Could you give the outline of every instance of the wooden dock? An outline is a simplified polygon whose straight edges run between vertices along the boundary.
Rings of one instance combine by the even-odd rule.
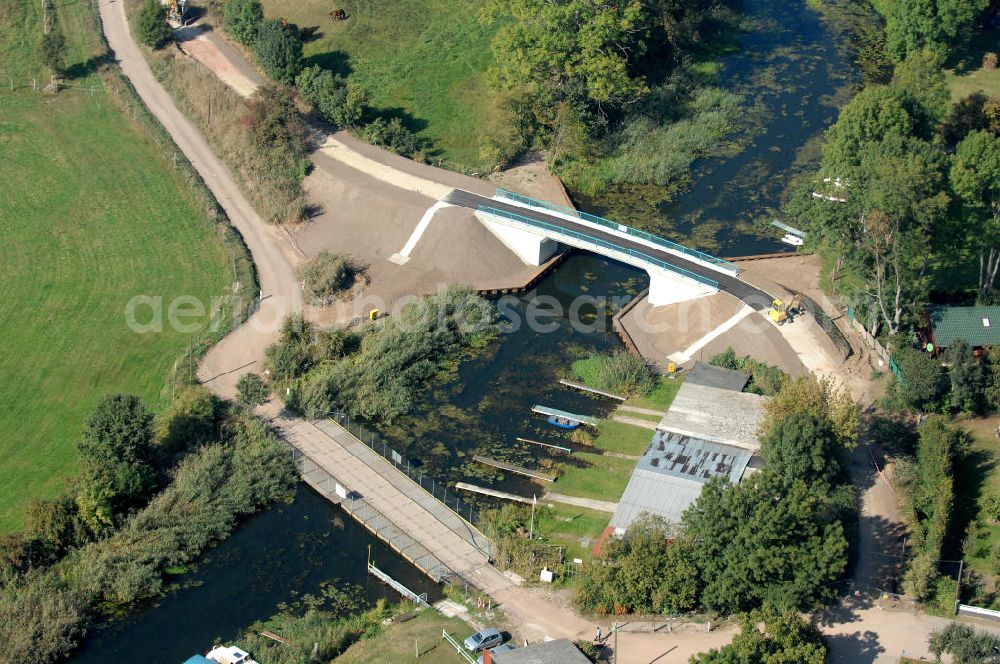
[[[597,427],[599,423],[599,419],[587,416],[572,413],[540,405],[534,405],[531,410],[538,414],[550,417],[556,417],[565,419],[570,421],[588,425],[593,427]]]
[[[474,454],[473,459],[477,462],[506,471],[525,476],[542,481],[551,482],[555,481],[555,476],[532,470],[502,461]]]
[[[518,502],[529,505],[533,503],[533,499],[502,491],[474,485],[462,482],[459,482],[454,485],[458,489],[489,496]]]
[[[570,454],[573,452],[572,448],[542,442],[524,438],[522,437],[517,437],[516,440],[520,442],[526,443],[553,449]]]
[[[565,379],[561,379],[559,383],[564,386],[594,394],[604,397],[621,401],[626,401],[627,397],[609,392],[581,383]]]

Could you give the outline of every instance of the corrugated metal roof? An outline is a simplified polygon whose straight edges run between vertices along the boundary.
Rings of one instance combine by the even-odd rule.
[[[662,430],[674,432],[703,440],[742,447],[753,450],[759,449],[757,431],[764,417],[763,405],[767,397],[686,382],[681,386],[669,409],[658,426]]]
[[[493,654],[493,661],[497,664],[590,664],[590,662],[573,643],[566,639],[559,639],[537,643],[523,648],[517,648],[511,651]]]
[[[698,361],[693,366],[685,375],[685,382],[722,389],[726,389],[737,392],[742,392],[749,380],[749,376],[741,372],[708,364]]]
[[[981,346],[1000,345],[1000,306],[980,306],[976,307],[932,307],[929,313],[935,344],[939,347],[947,347],[957,341],[965,341],[971,346]]]
[[[659,516],[671,523],[679,523],[682,513],[699,497],[703,484],[713,477],[727,477],[733,484],[740,480],[753,454],[747,449],[684,436],[659,430],[654,436],[651,446],[637,464],[610,524],[619,532],[626,530],[631,523],[643,513]]]

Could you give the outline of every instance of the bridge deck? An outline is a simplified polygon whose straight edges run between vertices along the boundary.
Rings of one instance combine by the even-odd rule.
[[[601,241],[624,247],[649,256],[718,283],[720,290],[727,292],[745,302],[759,312],[770,308],[773,298],[765,292],[729,274],[710,268],[703,264],[664,250],[651,247],[644,243],[599,229],[541,209],[512,204],[500,199],[490,198],[455,188],[444,200],[449,203],[475,210],[482,206],[490,207],[560,227],[570,232],[579,233],[593,237]]]
[[[340,502],[348,513],[435,580],[453,575],[489,594],[507,590],[514,584],[490,564],[487,543],[484,536],[383,458],[373,452],[345,429],[331,421],[312,422],[282,414],[270,420],[285,441],[353,494]]]

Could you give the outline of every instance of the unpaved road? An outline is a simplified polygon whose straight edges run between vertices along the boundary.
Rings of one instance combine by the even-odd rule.
[[[253,366],[261,360],[264,348],[277,338],[280,322],[287,313],[301,310],[302,299],[294,268],[293,251],[286,239],[276,229],[263,221],[242,193],[229,170],[212,151],[201,133],[179,110],[167,92],[154,76],[129,31],[123,2],[119,0],[104,0],[99,5],[105,36],[119,64],[145,104],[160,122],[193,165],[221,205],[251,251],[261,285],[261,294],[245,293],[250,297],[262,297],[259,308],[248,321],[213,347],[201,362],[198,376],[222,396],[232,396],[239,369]]]

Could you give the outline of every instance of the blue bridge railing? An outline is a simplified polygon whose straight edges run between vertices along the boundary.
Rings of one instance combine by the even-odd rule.
[[[663,269],[670,271],[712,287],[718,289],[720,284],[712,279],[671,264],[642,252],[601,239],[594,236],[564,228],[550,223],[486,205],[480,205],[476,210],[489,214],[550,231],[553,235],[560,235],[577,239],[595,245],[616,251]]]
[[[725,260],[638,229],[623,225],[605,218],[579,211],[573,208],[536,199],[497,187],[496,196],[536,207],[571,216],[642,239],[693,258],[716,266],[731,272],[735,275],[739,273],[739,268],[734,264]]]

